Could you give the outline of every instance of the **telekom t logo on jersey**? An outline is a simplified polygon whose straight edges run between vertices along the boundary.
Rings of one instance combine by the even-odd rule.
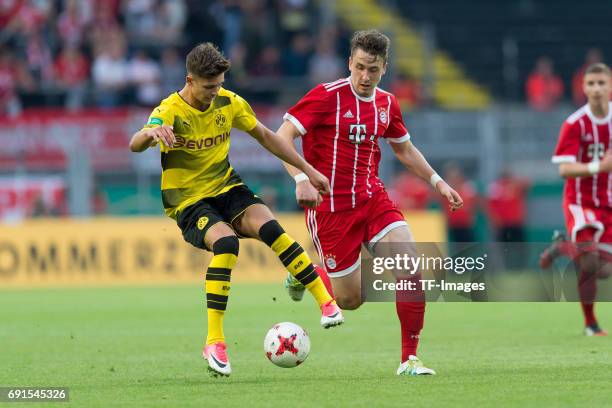
[[[592,143],[588,145],[587,152],[587,156],[591,159],[595,159],[602,160],[605,154],[605,145],[602,143]]]
[[[349,141],[352,143],[356,144],[360,144],[365,140],[367,131],[366,130],[366,125],[364,124],[351,124],[349,130]]]

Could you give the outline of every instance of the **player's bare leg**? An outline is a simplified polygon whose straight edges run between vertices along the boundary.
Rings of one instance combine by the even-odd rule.
[[[225,337],[223,331],[223,320],[229,295],[231,271],[235,265],[237,259],[239,247],[238,239],[231,228],[227,224],[220,222],[210,227],[205,236],[204,241],[206,247],[212,250],[213,256],[207,270],[206,276],[205,289],[207,301],[207,315],[208,327],[207,338],[203,350],[203,356],[208,362],[209,373],[214,376],[229,376],[231,372],[231,366],[227,357]]]
[[[269,208],[262,204],[254,204],[233,220],[233,224],[239,233],[245,236],[260,239],[274,251],[290,274],[308,289],[317,302],[322,313],[321,320],[321,325],[326,328],[342,324],[344,320],[341,310],[327,290],[323,282],[317,273],[309,257],[302,247],[288,235],[276,220]]]
[[[361,268],[357,267],[354,271],[347,275],[340,277],[330,277],[331,285],[338,304],[342,309],[349,310],[354,310],[360,307],[363,303],[364,299],[363,299],[361,283]]]
[[[396,309],[401,329],[401,362],[397,371],[397,375],[434,375],[435,371],[424,366],[417,356],[417,351],[421,329],[423,328],[425,308],[424,293],[418,293],[398,291],[396,295]],[[411,256],[415,256],[416,252],[413,238],[409,228],[404,225],[393,229],[386,234],[371,248],[377,257],[394,257],[401,245],[401,251]],[[407,271],[395,271],[397,280],[406,279],[419,279],[419,274],[412,275]]]

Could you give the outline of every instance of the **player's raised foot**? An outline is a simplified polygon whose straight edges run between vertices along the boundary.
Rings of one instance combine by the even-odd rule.
[[[594,323],[596,324],[590,325],[585,327],[584,332],[585,336],[608,336],[608,332],[604,330],[599,327],[598,323]]]
[[[297,302],[302,300],[306,288],[303,284],[289,273],[288,272],[284,285],[289,295],[292,300]]]
[[[416,356],[410,355],[407,361],[402,362],[397,370],[397,375],[417,376],[418,375],[435,375],[436,373],[434,370],[426,367],[423,364]]]
[[[231,367],[227,355],[225,342],[218,342],[213,344],[204,346],[203,357],[208,361],[208,370],[211,376],[215,377],[222,376],[229,376],[231,373]]]
[[[560,254],[559,245],[566,240],[565,235],[561,231],[555,230],[552,237],[552,244],[547,248],[540,254],[539,265],[541,269],[547,269],[551,267],[554,261]]]
[[[321,326],[326,329],[332,327],[340,325],[344,322],[344,318],[341,310],[334,300],[331,300],[321,306],[322,315],[321,320]]]

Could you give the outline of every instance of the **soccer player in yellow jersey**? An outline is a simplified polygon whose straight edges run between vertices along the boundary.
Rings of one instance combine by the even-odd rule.
[[[326,328],[341,324],[344,320],[341,311],[324,286],[307,254],[283,229],[263,202],[243,182],[229,162],[230,130],[236,128],[245,131],[273,154],[303,171],[315,187],[323,194],[329,193],[329,180],[316,170],[299,155],[293,146],[260,123],[248,103],[238,95],[223,88],[224,76],[231,63],[210,43],[203,43],[192,49],[186,57],[187,74],[185,87],[165,99],[153,110],[145,127],[131,136],[130,149],[134,152],[141,152],[159,143],[162,169],[161,184],[162,199],[166,214],[176,221],[186,241],[199,248],[213,252],[213,257],[208,267],[205,285],[207,302],[208,332],[202,355],[208,362],[210,374],[228,376],[231,372],[222,325],[230,288],[230,276],[239,252],[239,236],[259,239],[271,247],[289,272],[309,289],[322,310],[321,325]]]

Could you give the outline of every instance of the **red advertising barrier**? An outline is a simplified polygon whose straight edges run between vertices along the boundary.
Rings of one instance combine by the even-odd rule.
[[[9,222],[12,221],[18,221],[27,216],[37,217],[62,215],[65,210],[65,200],[66,186],[64,180],[60,177],[22,177],[10,178],[0,178],[0,220]]]
[[[109,169],[128,166],[130,162],[130,153],[128,147],[129,135],[139,128],[137,122],[144,123],[149,112],[124,109],[104,110],[87,110],[76,112],[69,112],[59,109],[42,109],[40,110],[29,110],[14,118],[3,118],[0,130],[0,169],[11,170],[20,165],[28,169],[49,169],[60,170],[66,168],[68,152],[88,151],[94,169]]]

